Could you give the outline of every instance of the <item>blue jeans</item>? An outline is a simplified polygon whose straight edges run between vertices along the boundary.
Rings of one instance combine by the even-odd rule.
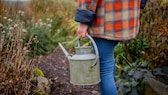
[[[100,74],[101,80],[100,85],[101,95],[117,95],[117,91],[114,79],[115,71],[115,63],[114,56],[113,52],[114,54],[114,49],[116,45],[119,42],[117,41],[109,40],[97,38],[94,38],[94,40],[96,43],[98,48],[100,60]]]

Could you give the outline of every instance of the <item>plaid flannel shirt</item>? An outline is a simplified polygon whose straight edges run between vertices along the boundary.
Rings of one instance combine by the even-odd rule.
[[[140,1],[142,0],[78,0],[78,9],[95,13],[95,17],[92,24],[90,25],[89,26],[89,34],[94,37],[102,38],[112,40],[127,40],[135,38],[139,30],[139,23],[140,5]],[[81,16],[75,17],[77,18],[76,21],[81,23],[83,22],[77,19],[80,18],[86,14],[81,15],[80,14],[83,12],[75,14]],[[86,19],[90,17],[91,16],[86,16]]]

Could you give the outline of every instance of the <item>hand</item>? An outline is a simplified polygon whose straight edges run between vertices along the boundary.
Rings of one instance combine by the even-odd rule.
[[[78,38],[82,38],[86,37],[86,36],[88,33],[88,26],[89,25],[85,24],[80,23],[77,31],[78,33]]]

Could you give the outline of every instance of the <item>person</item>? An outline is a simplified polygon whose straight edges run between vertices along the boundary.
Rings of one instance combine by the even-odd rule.
[[[75,21],[80,23],[79,24],[77,32],[78,34],[78,38],[82,38],[86,36],[86,34],[90,34],[92,36],[96,43],[98,48],[100,61],[100,75],[101,79],[100,86],[101,95],[117,95],[117,89],[115,83],[114,77],[115,73],[115,63],[114,56],[113,52],[115,47],[119,41],[134,39],[138,33],[139,29],[139,25],[140,19],[139,21],[140,15],[140,9],[145,7],[146,1],[148,0],[78,0],[78,7],[75,16]]]

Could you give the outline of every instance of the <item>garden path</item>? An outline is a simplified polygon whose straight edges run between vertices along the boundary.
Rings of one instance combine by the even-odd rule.
[[[52,83],[51,87],[51,91],[50,95],[93,95],[93,94],[98,92],[99,90],[98,85],[88,86],[80,86],[74,85],[69,82],[70,81],[69,76],[69,67],[68,62],[66,58],[61,49],[58,48],[52,53],[45,56],[40,57],[39,59],[38,66],[44,73],[46,78],[48,78]]]

